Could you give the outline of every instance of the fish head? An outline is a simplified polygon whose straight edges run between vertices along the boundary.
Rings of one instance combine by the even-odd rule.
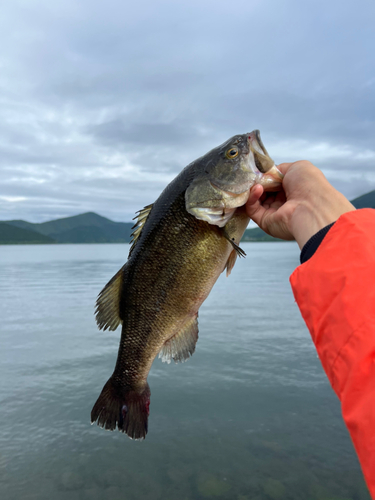
[[[193,164],[195,168],[195,174],[194,178],[186,190],[185,197],[186,210],[198,219],[207,221],[211,224],[223,227],[233,215],[236,209],[245,204],[249,196],[249,190],[256,183],[262,183],[266,189],[271,190],[280,185],[282,180],[282,175],[276,168],[261,140],[259,130],[249,133],[235,136],[197,160]]]

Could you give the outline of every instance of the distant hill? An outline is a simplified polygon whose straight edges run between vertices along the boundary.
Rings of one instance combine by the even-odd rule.
[[[375,190],[372,191],[354,199],[355,200],[351,200],[351,202],[355,207],[359,209],[362,208],[375,208]]]
[[[4,222],[0,222],[0,244],[35,244],[54,243],[55,241],[51,238],[34,231],[13,226],[9,224]]]
[[[275,238],[267,234],[261,229],[258,227],[254,227],[256,228],[246,229],[246,230],[241,240],[243,242],[247,242],[256,241],[260,242],[265,241],[283,241],[283,240]]]
[[[32,231],[47,236],[55,242],[60,243],[127,243],[130,241],[133,223],[124,223],[116,222],[92,212],[88,212],[80,215],[54,220],[42,223],[31,223],[21,220],[16,220],[6,221],[7,224],[26,230]]]
[[[42,223],[32,223],[22,220],[18,220],[4,221],[0,222],[0,244],[25,244],[58,243],[130,243],[133,222],[116,222],[92,212],[88,212],[76,216],[58,219]],[[263,232],[260,228],[256,227],[245,231],[242,241],[283,241],[272,237]],[[353,205],[357,208],[375,208],[375,190],[352,200]]]

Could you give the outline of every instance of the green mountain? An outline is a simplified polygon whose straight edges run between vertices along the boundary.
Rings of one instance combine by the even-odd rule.
[[[43,235],[37,232],[26,229],[20,228],[4,222],[0,222],[0,244],[33,244],[56,243],[53,239],[48,236]]]
[[[354,199],[350,202],[358,209],[363,208],[371,208],[375,209],[375,190],[372,191]]]
[[[58,243],[128,243],[130,239],[133,223],[122,223],[116,222],[92,212],[79,215],[50,221],[42,223],[31,223],[21,220],[16,220],[6,221],[7,224],[26,230],[36,232],[49,237]]]
[[[254,227],[256,228],[246,229],[246,230],[241,240],[242,242],[259,241],[257,242],[270,241],[284,241],[271,236],[267,234],[261,229],[258,227]]]
[[[43,243],[128,243],[130,242],[133,223],[129,222],[123,223],[112,221],[93,212],[88,212],[76,216],[58,219],[42,223],[32,223],[22,220],[13,220],[0,222],[0,244],[20,244]],[[283,241],[272,237],[263,232],[260,228],[256,227],[245,231],[242,241]],[[356,208],[375,208],[375,190],[352,200],[352,202]]]

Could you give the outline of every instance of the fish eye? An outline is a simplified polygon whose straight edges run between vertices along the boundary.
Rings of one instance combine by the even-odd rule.
[[[231,147],[233,148],[228,149],[225,154],[228,159],[232,159],[236,157],[237,157],[238,153],[238,149],[235,147]]]

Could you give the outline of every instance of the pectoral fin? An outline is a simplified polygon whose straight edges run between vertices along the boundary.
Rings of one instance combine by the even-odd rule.
[[[234,266],[237,259],[237,256],[241,257],[245,257],[246,253],[237,245],[235,241],[235,237],[230,234],[229,233],[228,227],[223,228],[223,234],[225,238],[232,245],[233,249],[230,254],[228,258],[227,262],[224,268],[224,271],[226,268],[226,276],[228,277],[230,274]],[[232,234],[236,234],[234,233],[232,232]]]
[[[194,353],[197,340],[198,340],[198,320],[197,322],[198,313],[187,322],[182,330],[176,334],[165,343],[159,354],[159,358],[164,362],[170,363],[172,359],[176,363],[185,361]]]
[[[96,311],[95,309],[96,321],[99,329],[114,331],[122,321],[120,317],[120,300],[121,292],[126,273],[126,265],[124,265],[107,284],[99,294],[96,303]]]
[[[232,246],[234,250],[239,256],[240,257],[245,257],[246,255],[245,251],[240,248],[236,243],[234,237],[231,237],[226,230],[227,229],[224,229],[223,234],[224,236],[229,242]]]

